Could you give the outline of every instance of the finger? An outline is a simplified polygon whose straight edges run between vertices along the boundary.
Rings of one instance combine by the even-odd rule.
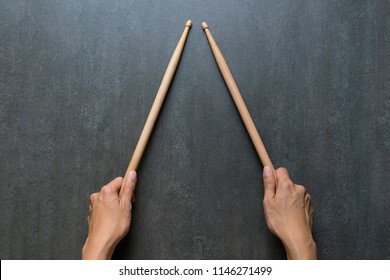
[[[307,194],[306,189],[305,187],[301,185],[293,184],[294,190],[295,188],[295,193],[303,197],[306,204],[307,195],[306,197]]]
[[[314,209],[312,205],[312,200],[310,194],[306,194],[305,197],[305,204],[306,210],[309,216],[309,222],[310,228],[312,231],[313,223]]]
[[[313,226],[314,214],[314,209],[311,205],[311,207],[309,211],[310,222],[310,226],[311,230],[313,230]]]
[[[289,177],[289,176],[288,172],[286,168],[281,167],[276,170],[277,187],[276,192],[280,194],[288,195],[292,194],[291,193],[294,189],[294,184]]]
[[[265,166],[263,170],[264,191],[264,200],[272,199],[275,195],[276,189],[276,179],[272,169],[268,166]]]
[[[92,206],[94,202],[98,195],[98,193],[92,193],[90,196],[90,208]]]
[[[286,168],[282,167],[281,167],[276,170],[276,176],[278,180],[281,179],[289,179],[289,174]]]
[[[314,209],[312,201],[312,198],[310,194],[306,194],[305,201],[306,207],[308,210],[311,217],[313,216]]]
[[[311,207],[311,198],[310,194],[306,193],[305,198],[305,205],[307,209],[310,209]]]
[[[113,180],[103,187],[102,187],[101,191],[104,193],[110,193],[115,192],[113,193],[118,193],[121,187],[123,179],[122,177],[118,177],[114,179]]]
[[[125,203],[131,203],[131,201],[135,188],[137,179],[137,175],[135,171],[132,171],[126,176],[125,181],[125,182],[122,187],[121,195],[120,199]]]

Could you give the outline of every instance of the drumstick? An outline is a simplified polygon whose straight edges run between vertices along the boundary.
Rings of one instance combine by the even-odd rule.
[[[228,88],[244,123],[263,166],[269,166],[273,170],[273,165],[253,121],[247,108],[236,84],[233,77],[223,56],[211,34],[208,27],[207,23],[203,22],[202,24],[202,28],[206,34],[208,40],[218,66]]]
[[[132,170],[137,171],[138,166],[146,147],[159,113],[168,90],[174,75],[177,67],[190,29],[192,25],[192,21],[188,20],[185,28],[178,43],[174,52],[168,65],[160,86],[157,93],[153,104],[145,124],[129,165],[124,177],[125,179]]]

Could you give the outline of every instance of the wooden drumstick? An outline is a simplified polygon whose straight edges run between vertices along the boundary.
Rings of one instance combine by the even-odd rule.
[[[273,165],[253,121],[247,108],[236,84],[233,77],[223,56],[211,34],[208,27],[207,23],[203,22],[202,27],[206,35],[218,66],[228,88],[244,123],[263,166],[269,166],[273,170]]]
[[[140,137],[127,170],[124,177],[125,179],[132,170],[137,171],[138,166],[146,147],[159,113],[162,106],[172,80],[179,62],[189,31],[192,25],[192,21],[188,20],[185,28],[178,43],[174,52],[168,65],[160,86],[149,114]]]

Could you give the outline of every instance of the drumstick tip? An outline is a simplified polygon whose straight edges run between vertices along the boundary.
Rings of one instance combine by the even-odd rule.
[[[202,22],[202,29],[204,30],[208,28],[208,26],[206,22]]]
[[[192,25],[192,21],[190,20],[188,20],[186,24],[186,27],[187,25],[190,29]]]

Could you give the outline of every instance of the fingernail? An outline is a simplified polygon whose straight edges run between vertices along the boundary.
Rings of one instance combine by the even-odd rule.
[[[270,167],[269,166],[265,166],[263,172],[263,176],[266,177],[272,176],[272,171]]]
[[[130,177],[133,181],[134,180],[137,178],[137,175],[135,171],[131,171],[130,173]]]

